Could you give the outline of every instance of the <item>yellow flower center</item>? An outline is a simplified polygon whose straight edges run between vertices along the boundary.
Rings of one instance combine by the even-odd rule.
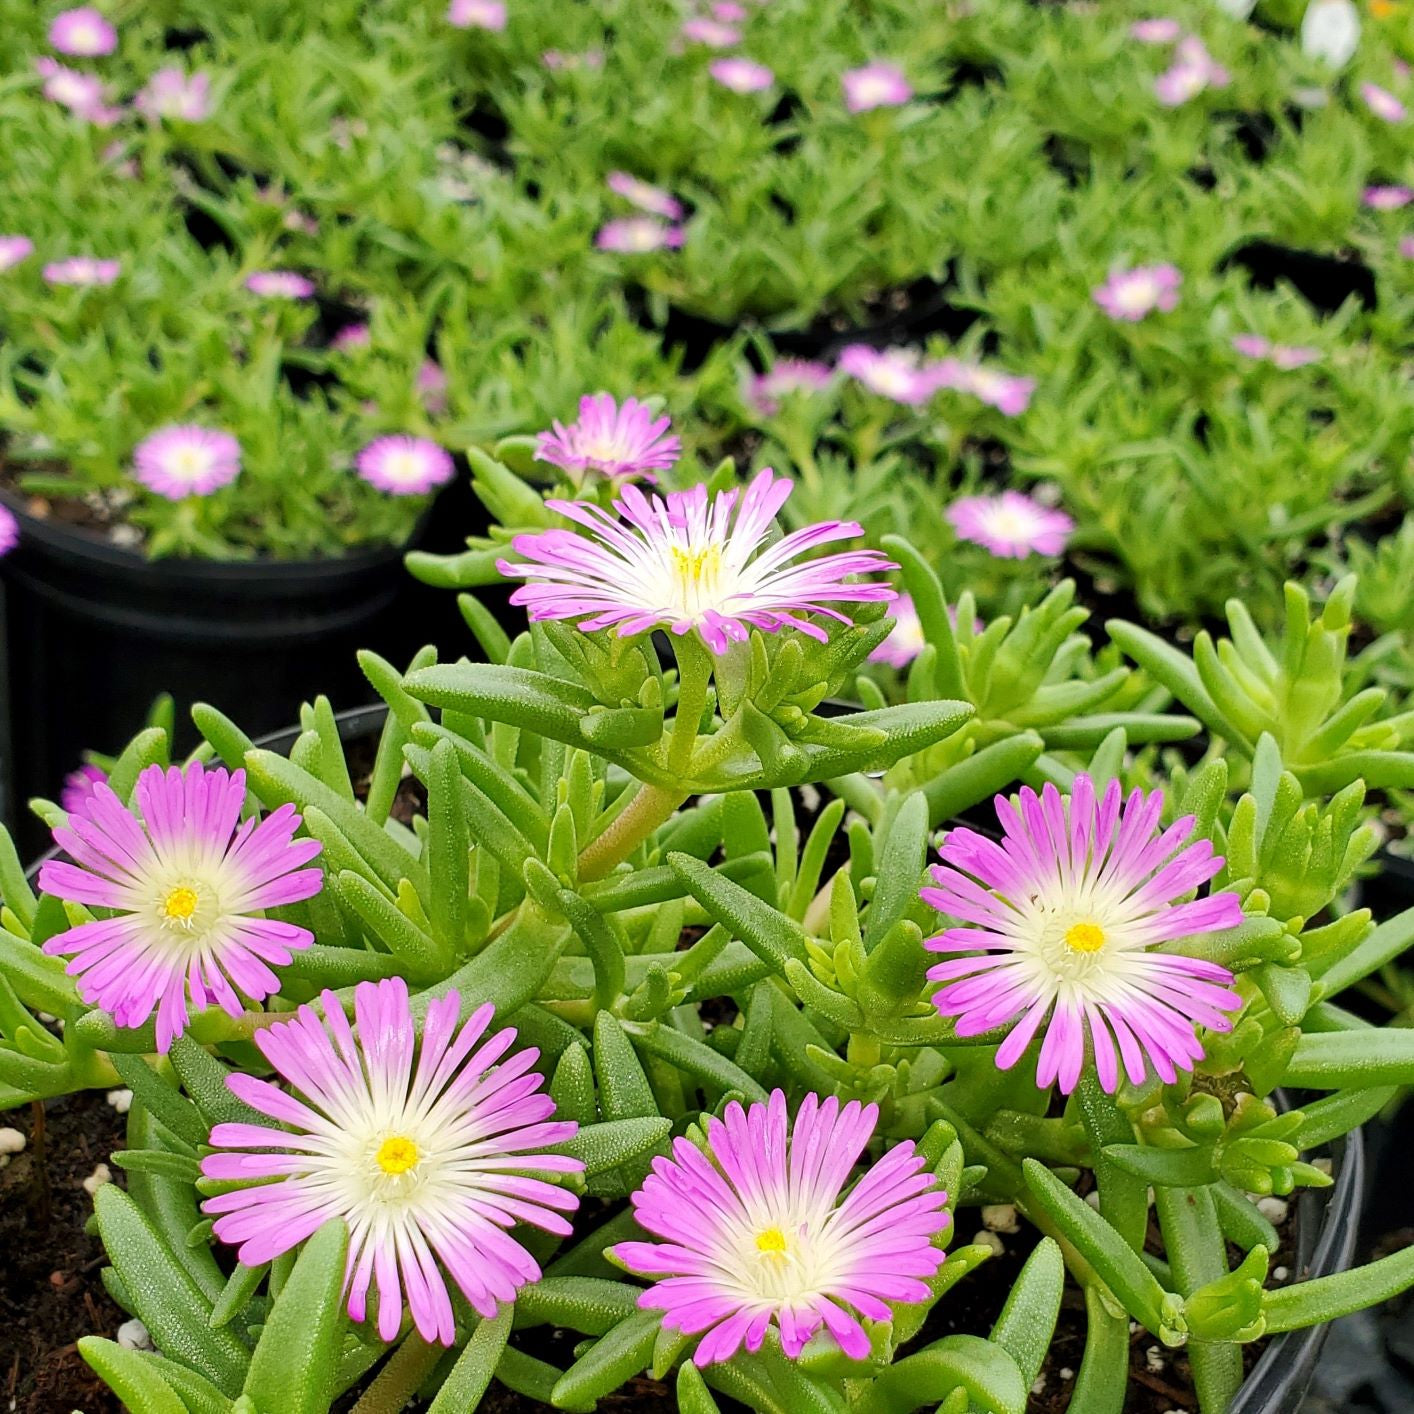
[[[382,1142],[375,1156],[377,1163],[384,1173],[394,1176],[402,1175],[415,1168],[421,1158],[418,1146],[412,1139],[402,1136],[390,1136]]]
[[[721,548],[714,544],[698,550],[689,552],[676,547],[672,548],[673,566],[680,580],[685,586],[698,587],[710,578],[715,578],[721,568]]]
[[[179,886],[169,892],[163,904],[163,912],[166,919],[182,924],[188,924],[194,915],[200,903],[199,896],[195,890],[186,886]]]
[[[780,1228],[772,1227],[764,1230],[758,1234],[755,1240],[758,1251],[765,1255],[776,1256],[782,1256],[787,1252],[789,1245],[788,1239]]]
[[[1106,939],[1104,931],[1098,924],[1091,922],[1080,922],[1071,926],[1064,935],[1065,944],[1074,951],[1082,953],[1094,953],[1104,946]]]

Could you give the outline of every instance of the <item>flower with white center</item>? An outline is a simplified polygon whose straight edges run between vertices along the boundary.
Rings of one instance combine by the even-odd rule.
[[[682,26],[681,33],[684,40],[711,48],[728,48],[740,42],[741,34],[739,30],[730,25],[711,18],[698,17],[687,20]]]
[[[179,67],[166,67],[155,72],[134,100],[134,107],[150,121],[155,122],[165,119],[195,123],[203,121],[211,115],[210,78],[204,71],[188,75]]]
[[[753,409],[762,416],[773,416],[779,411],[782,400],[794,395],[808,395],[822,391],[830,385],[834,374],[829,366],[814,360],[785,357],[776,360],[769,370],[750,379],[746,391],[746,399]]]
[[[925,364],[916,350],[900,347],[879,350],[864,344],[851,344],[840,352],[837,365],[841,372],[855,379],[870,391],[904,405],[915,406],[928,402],[940,387],[946,386],[957,370],[954,362]]]
[[[945,360],[939,366],[938,385],[968,393],[1007,416],[1018,416],[1027,410],[1036,386],[1035,378],[1007,374],[1000,371],[952,360]]]
[[[673,1142],[671,1157],[658,1157],[632,1201],[636,1223],[659,1241],[628,1241],[608,1249],[611,1256],[634,1273],[657,1279],[639,1298],[639,1307],[664,1311],[663,1327],[701,1338],[692,1359],[699,1367],[729,1359],[742,1347],[755,1353],[774,1324],[786,1357],[795,1359],[823,1325],[847,1355],[862,1359],[871,1345],[860,1319],[892,1320],[891,1302],[922,1302],[945,1255],[934,1240],[950,1226],[946,1196],[909,1140],[894,1146],[841,1196],[877,1124],[878,1107],[807,1094],[791,1127],[783,1092],[775,1090],[766,1104],[728,1104],[723,1119],[706,1118],[706,1151],[681,1136]]]
[[[35,68],[43,78],[42,92],[45,98],[66,108],[75,116],[101,127],[111,126],[120,115],[119,111],[106,106],[106,88],[96,76],[69,68],[48,57],[44,57],[36,61]]]
[[[1360,94],[1362,99],[1373,114],[1385,122],[1392,124],[1403,123],[1408,115],[1407,107],[1396,95],[1374,83],[1366,82],[1360,86]]]
[[[649,406],[632,397],[625,400],[621,407],[609,393],[599,393],[581,398],[578,419],[567,426],[557,420],[537,438],[534,459],[561,467],[577,477],[589,470],[611,477],[641,476],[650,481],[656,480],[655,472],[672,468],[681,454],[680,438],[669,434],[670,420],[667,416],[655,416]]]
[[[285,270],[255,271],[245,279],[245,286],[249,291],[260,296],[296,300],[303,300],[312,297],[315,291],[315,285],[311,280],[295,272]]]
[[[8,270],[21,263],[33,253],[33,242],[27,237],[20,235],[0,235],[0,272]]]
[[[61,12],[53,21],[48,32],[49,42],[56,50],[69,56],[90,57],[107,56],[115,51],[118,41],[116,30],[100,12],[89,5]]]
[[[684,214],[683,204],[665,190],[623,171],[614,171],[607,174],[606,183],[609,189],[643,212],[673,221],[680,221]]]
[[[486,1002],[459,1025],[461,998],[455,990],[428,1003],[419,1044],[406,983],[398,978],[357,984],[354,996],[356,1038],[335,993],[321,994],[322,1019],[310,1006],[255,1034],[256,1045],[290,1089],[235,1071],[226,1080],[236,1097],[278,1124],[222,1123],[214,1127],[202,1171],[208,1179],[249,1185],[205,1200],[218,1239],[236,1245],[240,1262],[255,1267],[297,1247],[333,1217],[348,1224],[347,1309],[355,1323],[366,1319],[370,1288],[375,1282],[379,1338],[391,1342],[401,1327],[404,1297],[422,1339],[452,1346],[456,1322],[443,1271],[449,1274],[473,1309],[488,1320],[541,1270],[510,1229],[522,1222],[565,1237],[579,1199],[553,1180],[584,1168],[578,1159],[539,1152],[575,1136],[574,1121],[553,1121],[554,1103],[542,1090],[535,1048],[507,1054],[517,1035],[512,1027],[486,1036],[494,1008]]]
[[[116,259],[99,259],[87,256],[77,256],[46,264],[42,272],[45,282],[54,285],[85,287],[109,286],[116,281],[121,272],[121,262]]]
[[[1156,311],[1168,312],[1176,307],[1182,276],[1180,271],[1170,263],[1114,270],[1105,284],[1094,289],[1093,296],[1096,303],[1115,321],[1136,322]]]
[[[1385,212],[1399,210],[1414,200],[1414,190],[1407,186],[1394,184],[1366,186],[1362,194],[1363,203],[1368,209]]]
[[[1135,21],[1130,26],[1129,31],[1130,37],[1140,42],[1157,45],[1175,43],[1183,36],[1183,30],[1178,21],[1167,17],[1154,17]]]
[[[855,114],[887,106],[898,106],[906,103],[913,97],[913,89],[898,66],[883,62],[875,62],[846,72],[841,76],[846,110]]]
[[[948,507],[945,514],[959,538],[981,545],[996,557],[1022,559],[1032,554],[1059,555],[1064,549],[1074,525],[1072,518],[1063,512],[1044,505],[1019,492],[1008,490],[994,496],[977,496],[960,498]]]
[[[189,424],[179,424],[163,428],[149,436],[136,447],[133,453],[136,479],[153,491],[170,500],[180,500],[192,495],[206,495],[235,480],[241,469],[240,448],[236,438],[227,433]]]
[[[944,985],[932,998],[942,1015],[956,1018],[960,1038],[1009,1027],[995,1060],[1002,1070],[1015,1066],[1045,1023],[1037,1067],[1037,1085],[1073,1091],[1090,1050],[1100,1085],[1111,1094],[1118,1088],[1120,1063],[1133,1084],[1141,1084],[1149,1068],[1168,1084],[1204,1056],[1195,1025],[1226,1033],[1241,1003],[1227,968],[1159,946],[1240,924],[1243,912],[1234,892],[1179,901],[1217,874],[1223,862],[1206,839],[1187,844],[1195,824],[1190,816],[1159,832],[1163,793],[1134,791],[1125,803],[1114,780],[1098,800],[1090,776],[1079,774],[1068,797],[1049,784],[1040,796],[1024,787],[1017,804],[1000,797],[995,801],[1004,839],[999,843],[965,827],[948,832],[923,900],[959,924],[926,941],[929,949],[949,956],[927,974]]]
[[[769,67],[742,56],[734,56],[713,61],[709,66],[709,73],[714,80],[731,91],[741,94],[761,92],[771,87],[775,77],[773,72]]]
[[[459,28],[477,28],[492,32],[504,32],[507,22],[507,6],[500,0],[451,0],[447,15],[448,23]]]
[[[1321,355],[1320,350],[1309,346],[1296,346],[1276,344],[1261,335],[1247,333],[1232,337],[1232,345],[1237,352],[1250,359],[1269,362],[1285,372],[1319,361]]]
[[[392,495],[424,494],[452,480],[455,471],[452,459],[445,449],[428,439],[402,435],[392,435],[376,439],[359,452],[355,462],[357,474],[368,483]]]
[[[1301,26],[1301,46],[1306,55],[1322,60],[1332,68],[1341,69],[1353,58],[1359,43],[1361,28],[1359,10],[1352,0],[1309,0]]]
[[[883,663],[899,669],[907,667],[922,651],[926,644],[921,622],[911,596],[904,594],[895,599],[890,611],[894,625],[888,637],[869,654],[869,661]]]
[[[52,833],[67,858],[45,861],[38,881],[43,892],[101,911],[99,916],[48,939],[43,951],[72,958],[67,966],[83,1000],[110,1013],[118,1027],[139,1027],[157,1011],[157,1048],[165,1053],[188,1024],[188,999],[198,1012],[214,1001],[237,1019],[246,1010],[239,994],[259,1002],[279,989],[279,979],[271,967],[289,965],[292,951],[307,948],[314,940],[309,930],[265,916],[265,910],[310,898],[322,888],[322,870],[304,867],[320,852],[318,840],[293,838],[301,817],[285,804],[261,820],[240,818],[245,799],[245,775],[192,762],[183,769],[149,766],[139,776],[134,791],[136,818],[106,783],[96,783],[85,803]]]
[[[531,581],[515,591],[510,602],[527,607],[531,621],[577,619],[585,632],[616,626],[621,637],[663,627],[680,636],[694,630],[717,655],[749,637],[748,625],[772,632],[789,627],[826,642],[826,631],[802,615],[821,614],[848,624],[849,620],[833,604],[891,601],[896,592],[884,582],[852,582],[852,577],[897,567],[873,550],[838,552],[805,561],[800,557],[821,545],[862,535],[862,528],[854,522],[828,521],[797,530],[761,549],[794,485],[766,468],[742,492],[734,489],[709,497],[704,486],[660,497],[626,484],[614,506],[617,516],[590,502],[546,501],[547,506],[590,532],[556,529],[515,537],[512,548],[526,560],[497,562],[502,575]]]
[[[610,220],[596,233],[595,244],[598,249],[617,253],[640,254],[666,249],[674,249],[683,245],[684,233],[681,227],[666,224],[650,216],[643,215]]]
[[[1179,106],[1207,88],[1224,88],[1232,81],[1227,69],[1216,63],[1200,40],[1193,36],[1187,36],[1179,41],[1172,66],[1154,81],[1154,91],[1160,102],[1168,107]]]

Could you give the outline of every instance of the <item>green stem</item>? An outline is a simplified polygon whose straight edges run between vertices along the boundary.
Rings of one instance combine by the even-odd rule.
[[[1128,1320],[1122,1315],[1116,1316],[1107,1309],[1096,1286],[1086,1286],[1087,1331],[1081,1366],[1072,1395],[1070,1408],[1088,1414],[1123,1414],[1129,1375],[1129,1339]]]
[[[670,818],[688,797],[688,793],[642,783],[634,797],[605,830],[585,848],[579,859],[579,878],[583,883],[603,878],[632,853],[634,849]]]
[[[1104,1156],[1105,1145],[1135,1142],[1133,1128],[1112,1097],[1104,1091],[1093,1073],[1087,1073],[1082,1078],[1076,1092],[1082,1119],[1091,1146],[1101,1214],[1136,1252],[1142,1252],[1147,1226],[1148,1204],[1148,1186],[1145,1181],[1124,1172]]]
[[[350,1414],[399,1414],[445,1352],[439,1347],[427,1343],[414,1331],[403,1341],[353,1408]]]

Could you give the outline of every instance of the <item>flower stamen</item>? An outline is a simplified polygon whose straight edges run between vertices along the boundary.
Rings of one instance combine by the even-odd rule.
[[[170,891],[165,898],[162,909],[164,918],[185,927],[190,927],[193,918],[200,904],[200,895],[193,889],[186,886],[178,886]]]
[[[1078,922],[1067,929],[1064,938],[1065,944],[1072,950],[1082,953],[1094,953],[1103,948],[1106,941],[1106,935],[1103,928],[1095,922]]]
[[[375,1154],[375,1161],[383,1172],[391,1176],[399,1176],[414,1170],[422,1158],[420,1149],[414,1140],[405,1136],[393,1135],[383,1140]]]

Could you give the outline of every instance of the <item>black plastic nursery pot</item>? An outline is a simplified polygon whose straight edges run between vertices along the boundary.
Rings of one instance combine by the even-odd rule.
[[[140,729],[157,695],[168,691],[176,700],[179,751],[195,743],[187,711],[194,701],[209,701],[256,734],[280,728],[294,717],[300,702],[322,692],[337,702],[365,700],[372,694],[357,665],[356,650],[367,647],[404,662],[423,642],[445,640],[444,617],[454,612],[453,596],[421,587],[403,570],[401,547],[381,547],[323,560],[222,562],[185,559],[149,561],[88,531],[36,518],[12,497],[0,496],[21,521],[20,543],[0,565],[0,814],[20,831],[22,847],[33,848],[43,836],[23,807],[31,796],[57,797],[66,773],[79,766],[83,751],[115,752]]]

